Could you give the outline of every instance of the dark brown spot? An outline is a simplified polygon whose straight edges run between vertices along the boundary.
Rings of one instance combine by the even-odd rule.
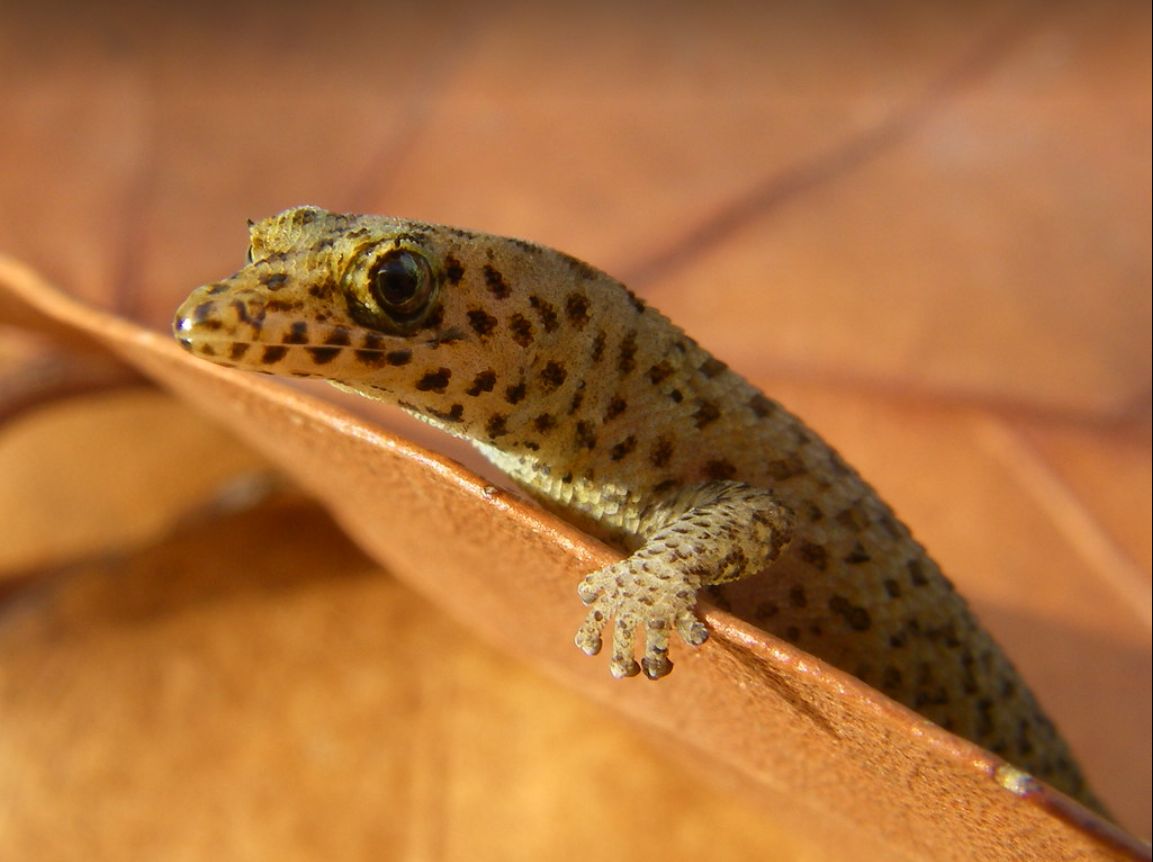
[[[704,469],[705,475],[708,479],[715,480],[729,480],[734,478],[737,472],[736,467],[728,461],[723,459],[709,460],[705,465]]]
[[[584,396],[584,385],[582,381],[577,391],[574,394],[568,410],[568,415],[574,415],[580,408],[583,402]]]
[[[522,251],[533,254],[538,254],[542,251],[541,247],[533,243],[517,238],[510,238],[507,240]]]
[[[897,668],[893,666],[887,666],[883,672],[881,682],[882,686],[885,690],[890,692],[897,691],[902,687],[903,681],[901,671]]]
[[[901,589],[897,580],[889,578],[884,580],[883,585],[889,597],[895,599],[901,597]]]
[[[702,429],[715,421],[721,416],[721,412],[719,408],[715,403],[705,400],[699,400],[697,403],[697,409],[692,418],[697,429]]]
[[[794,454],[782,459],[777,459],[770,461],[764,466],[768,476],[775,481],[784,481],[806,473],[806,467],[800,458]]]
[[[464,274],[464,270],[459,260],[451,255],[446,255],[445,262],[444,273],[449,282],[454,285],[459,284]]]
[[[795,585],[790,588],[788,592],[790,604],[793,608],[805,608],[807,605],[807,596],[803,587],[799,585]]]
[[[427,371],[417,382],[415,386],[418,391],[433,391],[439,393],[443,393],[448,385],[452,374],[451,370],[443,367],[433,371]]]
[[[449,411],[442,411],[431,408],[426,408],[427,413],[443,421],[456,423],[463,420],[464,409],[462,404],[457,403],[452,405]]]
[[[482,309],[472,309],[467,312],[467,317],[471,328],[479,335],[483,337],[489,335],[495,329],[498,324],[498,319],[490,315]]]
[[[540,319],[542,327],[546,333],[550,333],[556,330],[559,325],[559,316],[554,306],[548,302],[535,295],[531,295],[529,299],[530,305],[536,312]]]
[[[264,311],[269,312],[292,312],[301,310],[303,307],[303,302],[298,301],[280,300],[275,299],[267,301],[264,305]]]
[[[389,365],[398,367],[406,365],[412,360],[412,354],[410,350],[404,349],[398,349],[385,353],[385,359]]]
[[[628,405],[626,401],[619,396],[614,396],[610,401],[606,409],[604,416],[604,421],[610,421],[616,418],[625,412]]]
[[[284,287],[288,281],[288,276],[284,273],[270,273],[263,274],[260,278],[260,283],[271,291],[275,291]]]
[[[646,310],[646,305],[643,300],[630,290],[626,289],[626,293],[635,311],[642,313]]]
[[[864,531],[868,525],[868,518],[858,507],[856,503],[838,513],[835,518],[838,524],[850,531],[858,533]]]
[[[284,358],[288,351],[288,348],[283,346],[270,346],[265,346],[261,359],[261,363],[266,364],[272,364],[277,362]]]
[[[511,289],[500,272],[490,265],[486,264],[483,269],[485,282],[491,294],[498,299],[504,299],[511,295]]]
[[[541,414],[534,418],[533,422],[533,426],[538,433],[545,434],[552,430],[556,427],[556,422],[553,415],[547,414]]]
[[[531,322],[518,313],[511,316],[509,324],[513,339],[517,344],[523,347],[527,347],[533,343],[533,328]]]
[[[925,586],[929,584],[929,580],[925,574],[921,562],[916,559],[912,559],[906,564],[912,585],[916,587]]]
[[[828,602],[828,607],[834,613],[842,617],[853,630],[860,631],[867,631],[871,626],[871,616],[866,608],[854,605],[842,596],[832,596]]]
[[[495,386],[497,376],[495,372],[491,370],[486,370],[477,374],[472,383],[466,390],[466,394],[475,397],[484,392],[491,392]]]
[[[291,324],[290,331],[282,339],[282,343],[287,344],[304,344],[308,343],[308,324],[304,321],[296,321]]]
[[[262,323],[257,323],[249,316],[247,306],[243,301],[235,300],[230,304],[236,314],[238,319],[242,322],[259,329]],[[206,303],[195,310],[194,315],[200,312],[200,309],[211,304]]]
[[[566,297],[565,310],[566,318],[573,327],[579,331],[589,322],[589,300],[583,294],[571,293]]]
[[[588,264],[576,258],[561,252],[557,252],[557,255],[571,268],[579,275],[586,280],[591,280],[597,278],[599,274],[597,270]]]
[[[901,528],[900,524],[889,513],[884,513],[876,519],[876,522],[881,528],[890,538],[895,540],[904,538],[904,532]]]
[[[660,496],[668,493],[680,487],[681,483],[676,479],[670,478],[662,481],[653,487],[652,492],[654,496]]]
[[[610,452],[610,458],[614,461],[620,461],[636,449],[636,437],[631,435],[613,446]]]
[[[563,365],[556,361],[550,360],[539,373],[539,377],[546,392],[553,391],[563,384],[567,377],[567,371]]]
[[[682,393],[679,389],[674,389],[669,392],[669,398],[675,403],[681,403],[684,397]]]
[[[709,357],[700,367],[700,371],[707,379],[712,379],[718,376],[727,369],[727,364],[712,357]]]
[[[323,365],[327,364],[336,358],[342,352],[342,348],[338,347],[307,347],[305,351],[312,356],[313,360],[316,365]]]
[[[814,543],[805,541],[798,545],[798,554],[802,560],[821,571],[826,571],[828,564],[828,553],[824,546]]]
[[[849,553],[843,559],[844,562],[852,565],[865,563],[870,561],[871,557],[863,547],[860,542],[857,542]]]
[[[765,418],[774,414],[779,408],[778,404],[762,394],[758,393],[748,402],[749,407],[758,418]]]
[[[635,369],[636,363],[635,358],[637,350],[637,331],[630,330],[623,338],[619,349],[617,365],[618,370],[622,376],[628,375]]]
[[[380,367],[386,363],[386,357],[383,352],[376,350],[367,350],[357,349],[353,351],[356,358],[363,365],[376,368]]]
[[[649,368],[647,376],[651,383],[655,385],[660,383],[674,373],[674,369],[668,361],[663,361]]]
[[[523,381],[515,385],[505,389],[505,400],[510,404],[515,405],[525,398],[527,389],[526,385]]]
[[[228,357],[234,361],[238,361],[243,357],[250,347],[250,343],[239,342],[235,342],[231,344]]]
[[[507,417],[502,414],[492,414],[488,419],[486,423],[486,433],[490,439],[495,439],[508,433],[507,424]]]
[[[580,421],[576,423],[576,442],[579,447],[591,450],[595,448],[597,443],[597,438],[593,427],[591,423],[584,421]]]
[[[324,344],[338,346],[349,346],[351,342],[348,329],[342,327],[335,328],[324,338]]]
[[[662,437],[657,440],[649,454],[649,461],[652,466],[659,469],[668,465],[672,458],[674,451],[673,443],[667,438]]]
[[[593,363],[597,363],[602,359],[607,339],[606,333],[603,330],[598,332],[593,341],[590,356]]]

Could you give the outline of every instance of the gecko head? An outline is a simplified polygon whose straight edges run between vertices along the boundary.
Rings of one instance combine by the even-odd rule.
[[[231,276],[196,288],[179,308],[174,321],[174,334],[188,351],[217,363],[281,375],[320,377],[351,382],[369,379],[384,385],[388,368],[399,369],[419,361],[419,354],[435,352],[461,338],[459,329],[447,324],[440,288],[453,276],[435,229],[418,223],[381,217],[340,215],[314,207],[297,207],[251,225],[248,264]]]
[[[484,400],[525,392],[529,375],[543,373],[542,388],[560,386],[566,321],[583,327],[593,303],[585,293],[593,270],[569,257],[530,244],[402,219],[336,214],[314,207],[297,207],[250,225],[249,263],[233,275],[197,288],[179,308],[174,323],[175,336],[188,351],[219,364],[280,375],[322,378],[375,398],[393,401],[427,418],[460,423],[493,416],[478,409]],[[541,285],[564,290],[565,303],[547,302]],[[543,363],[547,370],[534,372],[533,363]]]

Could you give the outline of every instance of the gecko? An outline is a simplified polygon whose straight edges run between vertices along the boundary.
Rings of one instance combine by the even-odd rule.
[[[865,480],[800,419],[742,378],[620,282],[572,256],[531,242],[400,218],[335,213],[302,205],[250,225],[248,261],[235,275],[196,288],[175,313],[174,335],[191,354],[224,366],[287,376],[318,378],[345,390],[390,403],[472,444],[542,505],[629,555],[583,578],[576,591],[587,609],[574,641],[583,652],[595,656],[608,638],[612,676],[660,678],[671,672],[670,640],[699,646],[709,635],[695,608],[699,591],[707,590],[719,605],[853,675],[944,728],[969,739],[1101,811],[1061,736],[1015,669],[928,554]]]

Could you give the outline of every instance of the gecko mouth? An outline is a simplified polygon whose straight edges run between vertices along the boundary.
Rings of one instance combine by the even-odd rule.
[[[197,290],[179,308],[172,324],[175,337],[185,350],[218,364],[277,374],[330,377],[337,367],[342,378],[353,379],[386,369],[406,366],[413,360],[414,350],[429,350],[465,337],[458,329],[446,329],[415,339],[377,332],[348,319],[334,320],[302,317],[300,305],[257,295],[221,291],[219,285],[207,285]]]

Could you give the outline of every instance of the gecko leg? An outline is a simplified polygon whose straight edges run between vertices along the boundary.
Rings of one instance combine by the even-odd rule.
[[[734,482],[716,482],[684,489],[644,513],[638,534],[644,543],[628,558],[587,575],[577,589],[589,611],[574,640],[587,655],[596,655],[602,647],[602,628],[613,619],[610,671],[617,678],[636,675],[642,668],[649,679],[661,678],[672,669],[667,650],[672,631],[694,647],[706,641],[707,629],[694,612],[697,591],[705,586],[731,581],[756,573],[778,556],[793,534],[793,515],[768,490]],[[644,657],[639,666],[634,657],[634,642],[638,629],[643,629]]]

